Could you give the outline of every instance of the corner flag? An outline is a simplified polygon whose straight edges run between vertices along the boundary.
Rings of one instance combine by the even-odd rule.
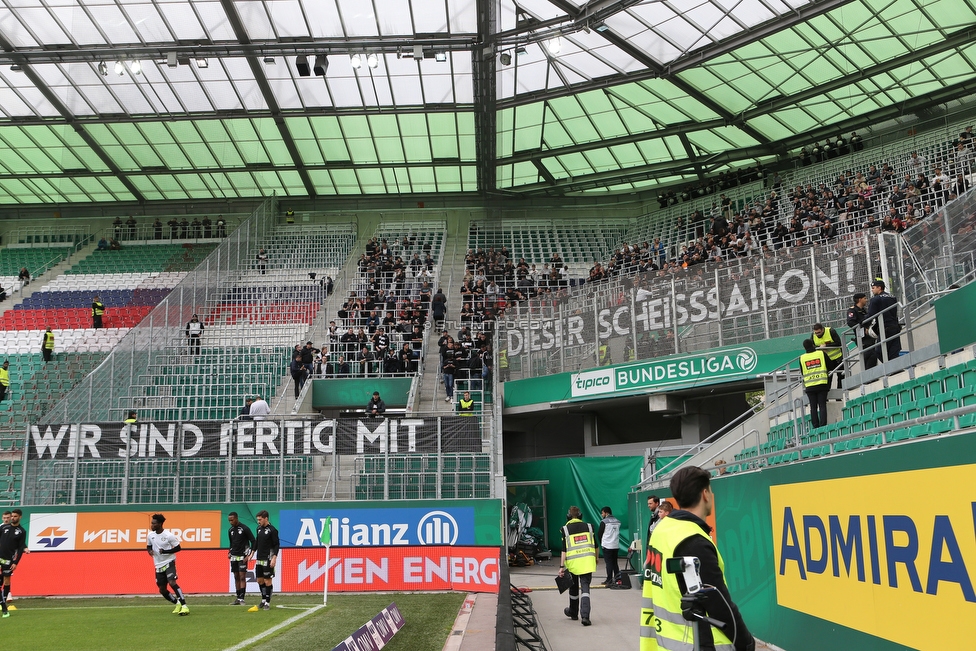
[[[327,547],[331,545],[331,517],[327,516],[324,520],[324,525],[320,537],[320,541],[322,546],[327,546]]]

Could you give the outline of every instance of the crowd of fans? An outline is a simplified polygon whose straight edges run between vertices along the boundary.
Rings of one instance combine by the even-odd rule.
[[[951,155],[941,155],[933,162],[917,152],[897,164],[900,174],[888,163],[857,171],[847,170],[832,181],[797,186],[791,191],[781,193],[782,183],[775,177],[767,196],[737,211],[724,193],[707,214],[698,209],[686,220],[680,217],[673,226],[674,242],[625,243],[613,252],[607,262],[596,261],[589,271],[587,280],[591,282],[633,273],[665,273],[708,262],[719,262],[831,241],[863,229],[900,232],[926,221],[940,208],[969,189],[976,143],[971,127],[967,127],[950,146]],[[839,137],[832,149],[841,153],[864,148],[860,138],[853,132],[849,141]]]
[[[441,310],[446,303],[446,295],[434,288],[435,266],[430,243],[419,243],[416,236],[405,236],[402,241],[390,243],[385,239],[371,238],[358,262],[358,289],[353,289],[338,311],[337,318],[329,323],[328,340],[316,353],[308,373],[324,377],[365,376],[381,374],[414,374],[418,372],[423,354],[424,334],[430,320],[444,314]]]

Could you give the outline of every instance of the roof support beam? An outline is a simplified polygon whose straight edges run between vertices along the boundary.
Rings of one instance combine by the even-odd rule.
[[[641,50],[633,46],[625,39],[608,30],[598,33],[605,39],[628,54],[651,70],[655,71],[658,76],[663,76],[664,70],[660,64]],[[736,120],[736,116],[718,103],[702,93],[683,80],[677,77],[672,77],[668,80],[684,93],[695,99],[710,110],[724,119],[728,124]],[[736,126],[759,143],[768,143],[769,139],[765,135],[746,124],[742,123]],[[571,15],[580,15],[580,10],[566,0],[549,0],[550,3]]]
[[[119,124],[195,121],[273,118],[274,114],[268,110],[235,109],[227,110],[170,114],[153,114],[130,116],[123,114],[106,114],[74,117],[77,124]],[[377,115],[377,107],[310,107],[301,109],[281,109],[279,114],[283,117],[307,118],[327,116],[332,117]],[[396,115],[411,114],[431,114],[471,112],[475,109],[472,104],[436,104],[427,106],[391,107],[380,107],[379,110],[395,111]],[[11,118],[0,118],[0,126],[56,126],[64,123],[59,117],[18,116]]]
[[[967,96],[976,92],[976,79],[970,79],[892,106],[888,106],[860,116],[769,145],[730,150],[708,158],[707,162],[710,168],[714,169],[723,164],[730,164],[771,155],[813,142],[826,136],[832,135],[905,115],[919,109]],[[520,187],[514,190],[524,196],[547,195],[586,191],[584,190],[690,172],[695,162],[687,160],[662,161],[644,166],[561,179],[557,179],[555,185],[539,183]]]
[[[101,146],[74,117],[70,110],[52,90],[47,86],[42,78],[29,65],[23,64],[22,69],[24,74],[34,85],[38,90],[56,109],[67,125],[71,126],[78,135],[110,171],[112,176],[116,177],[126,189],[140,204],[145,203],[145,197]],[[4,37],[0,36],[0,48],[8,53],[14,48]],[[63,172],[56,175],[60,177],[66,176]]]
[[[248,56],[247,60],[256,82],[269,108],[275,124],[285,146],[296,167],[307,193],[311,197],[316,196],[316,189],[303,163],[303,159],[281,113],[279,106],[262,67],[256,56]],[[239,42],[243,45],[249,44],[250,40],[247,32],[232,0],[220,0],[229,22]]]
[[[315,38],[266,41],[250,41],[244,34],[244,39],[236,43],[177,43],[130,46],[95,46],[83,48],[64,48],[55,46],[19,48],[5,48],[0,54],[0,65],[113,61],[134,59],[164,61],[171,52],[182,58],[230,58],[280,56],[293,56],[303,54],[347,54],[351,52],[367,50],[378,53],[400,54],[405,57],[412,57],[416,44],[426,50],[453,51],[470,51],[480,42],[474,34],[432,35],[428,37],[380,36],[357,38]],[[240,22],[237,12],[230,13],[224,6],[228,16],[233,15]]]
[[[795,8],[787,13],[759,25],[740,32],[735,35],[686,54],[664,66],[664,76],[672,76],[684,70],[698,66],[709,60],[716,58],[743,46],[761,39],[847,4],[853,0],[813,0],[808,4]]]
[[[847,87],[858,82],[922,60],[957,47],[967,46],[976,40],[976,25],[972,25],[952,33],[944,40],[881,63],[871,67],[857,70],[852,73],[796,93],[785,94],[758,105],[744,112],[741,117],[746,120],[790,107],[812,98],[827,94],[835,90]]]
[[[435,159],[431,162],[372,163],[332,162],[320,165],[284,165],[273,163],[251,163],[243,167],[219,167],[197,168],[189,170],[175,170],[167,168],[151,169],[141,169],[123,173],[144,175],[151,177],[155,175],[166,176],[197,176],[211,174],[243,172],[291,172],[310,171],[396,169],[406,169],[410,168],[425,169],[436,167],[470,167],[474,164],[470,161],[463,162],[458,159]],[[67,172],[63,171],[38,173],[34,172],[10,174],[0,174],[0,180],[42,178],[54,179],[63,177],[67,174],[74,178],[108,177],[115,175],[110,172],[83,170],[71,171]]]
[[[949,35],[945,40],[874,66],[860,70],[801,92],[781,96],[746,111],[737,118],[735,125],[753,118],[787,108],[805,100],[817,97],[858,82],[955,48],[965,46],[976,40],[976,26],[968,26]],[[729,123],[724,120],[712,120],[700,123],[686,122],[641,135],[620,137],[544,151],[535,150],[516,154],[499,163],[519,162],[539,157],[548,157],[580,152],[650,139],[679,135],[690,131],[719,128]],[[803,143],[816,141],[807,132],[798,139]],[[824,131],[834,136],[837,132],[837,127],[832,126]],[[865,120],[859,118],[855,120],[856,126],[864,126]],[[771,149],[768,154],[777,153]],[[784,151],[782,145],[778,151]]]
[[[472,58],[473,94],[475,110],[474,117],[477,182],[478,192],[484,195],[496,192],[497,188],[496,160],[497,142],[496,132],[497,98],[496,63],[494,37],[497,30],[496,0],[476,0],[480,42],[485,45],[474,48],[471,53]]]

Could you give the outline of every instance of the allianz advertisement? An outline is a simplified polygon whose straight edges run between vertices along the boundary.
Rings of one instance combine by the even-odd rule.
[[[911,648],[926,651],[976,648],[971,627],[976,618],[976,488],[976,464],[964,465],[790,484],[770,487],[777,604]]]
[[[570,376],[572,398],[592,396],[618,392],[622,393],[680,384],[714,382],[754,374],[758,366],[759,356],[753,348],[742,347],[687,356],[662,358],[631,364],[575,373]]]
[[[326,521],[331,522],[331,542],[333,546],[348,547],[373,546],[395,546],[476,545],[474,507],[447,507],[441,508],[320,509],[284,510],[280,512],[279,535],[283,546],[294,547],[319,547]]]

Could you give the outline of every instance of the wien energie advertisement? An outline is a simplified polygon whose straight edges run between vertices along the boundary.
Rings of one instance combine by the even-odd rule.
[[[272,513],[272,523],[278,528],[281,547],[275,579],[276,590],[287,592],[315,592],[323,590],[327,576],[330,592],[456,590],[493,593],[498,591],[501,536],[501,504],[493,499],[430,503],[411,502],[407,507],[385,503],[374,508],[351,504],[308,504],[280,505]],[[28,554],[17,567],[17,592],[23,596],[155,594],[156,589],[152,562],[146,551],[151,513],[162,510],[167,517],[165,527],[180,539],[182,551],[176,557],[181,586],[190,593],[220,593],[232,591],[233,581],[227,556],[226,514],[233,509],[254,530],[249,514],[262,508],[238,505],[223,511],[157,509],[95,512],[33,512],[26,514]],[[249,591],[255,590],[253,559],[248,570]],[[323,539],[330,541],[328,564]],[[75,579],[67,583],[62,577],[70,574]]]

